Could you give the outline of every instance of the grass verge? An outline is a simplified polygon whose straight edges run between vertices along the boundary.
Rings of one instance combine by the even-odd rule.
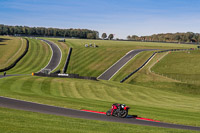
[[[117,123],[111,122],[107,122],[91,120],[82,119],[65,117],[52,115],[36,113],[24,111],[14,110],[12,109],[0,108],[0,132],[7,133],[15,132],[16,133],[36,133],[34,132],[41,133],[56,133],[54,132],[64,133],[68,132],[75,133],[79,132],[84,133],[91,133],[95,132],[102,133],[119,132],[119,133],[123,132],[132,133],[132,132],[137,133],[156,133],[154,132],[161,133],[171,132],[176,133],[195,133],[195,131],[184,130],[174,129],[161,128],[155,127],[143,126],[127,124]]]

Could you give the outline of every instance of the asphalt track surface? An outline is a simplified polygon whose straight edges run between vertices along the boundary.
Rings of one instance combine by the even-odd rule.
[[[131,124],[139,125],[152,126],[168,128],[184,129],[189,130],[193,130],[200,131],[200,127],[187,126],[183,125],[170,124],[166,123],[149,121],[140,120],[132,118],[119,118],[111,116],[107,116],[103,114],[94,113],[77,110],[59,107],[41,104],[30,102],[3,97],[0,96],[0,107],[15,109],[42,113],[55,115],[64,116],[70,117],[87,119],[104,121],[115,122]]]
[[[133,50],[129,52],[114,64],[103,73],[97,78],[99,79],[106,80],[110,80],[121,68],[125,65],[134,57],[141,52],[145,51],[149,51],[158,50],[156,49],[135,49],[137,50]]]
[[[61,50],[60,49],[57,45],[50,41],[42,39],[39,39],[45,42],[51,47],[53,55],[52,53],[52,55],[51,59],[48,64],[48,65],[44,67],[41,71],[44,69],[50,69],[52,72],[55,68],[56,70],[56,68],[60,63],[62,56]]]

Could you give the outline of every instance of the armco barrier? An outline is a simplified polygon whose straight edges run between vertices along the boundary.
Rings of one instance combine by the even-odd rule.
[[[58,70],[54,72],[52,72],[57,74],[61,72],[62,71]]]
[[[191,50],[195,50],[192,48],[190,49],[171,49],[159,51],[153,53],[150,58],[147,59],[144,64],[143,64],[138,68],[132,72],[130,74],[120,81],[120,83],[123,83],[125,81],[134,74],[146,65],[149,61],[150,60],[151,60],[156,53],[161,53],[171,51],[180,51]]]
[[[67,71],[68,66],[70,59],[70,57],[72,52],[72,48],[70,48],[68,54],[65,65],[63,71],[63,73],[66,73]]]
[[[13,62],[12,64],[5,68],[1,69],[0,68],[0,72],[6,71],[11,69],[12,68],[25,56],[28,51],[29,47],[29,43],[28,39],[25,38],[27,42],[26,44],[26,48],[22,55]]]
[[[53,73],[47,74],[43,73],[39,72],[41,73],[35,73],[32,75],[47,77],[53,77],[68,78],[75,78],[82,79],[93,80],[98,81],[96,77],[91,77],[83,76],[79,76],[79,74],[63,74]]]

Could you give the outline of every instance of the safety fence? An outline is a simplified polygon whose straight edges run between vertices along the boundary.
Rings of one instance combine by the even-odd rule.
[[[22,55],[19,57],[10,65],[9,66],[2,69],[0,69],[0,72],[3,72],[9,70],[15,66],[26,54],[28,52],[29,46],[29,40],[25,38],[27,42],[26,44],[26,48]]]
[[[137,72],[147,64],[155,55],[155,54],[160,53],[172,51],[181,51],[190,50],[194,50],[194,48],[189,48],[191,49],[169,49],[155,52],[144,62],[141,66],[132,72],[130,74],[120,81],[120,83],[122,83],[132,76],[134,74]]]

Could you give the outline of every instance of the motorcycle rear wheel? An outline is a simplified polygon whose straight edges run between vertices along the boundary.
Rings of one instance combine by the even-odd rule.
[[[111,111],[109,109],[106,113],[107,116],[110,116],[111,115]]]

